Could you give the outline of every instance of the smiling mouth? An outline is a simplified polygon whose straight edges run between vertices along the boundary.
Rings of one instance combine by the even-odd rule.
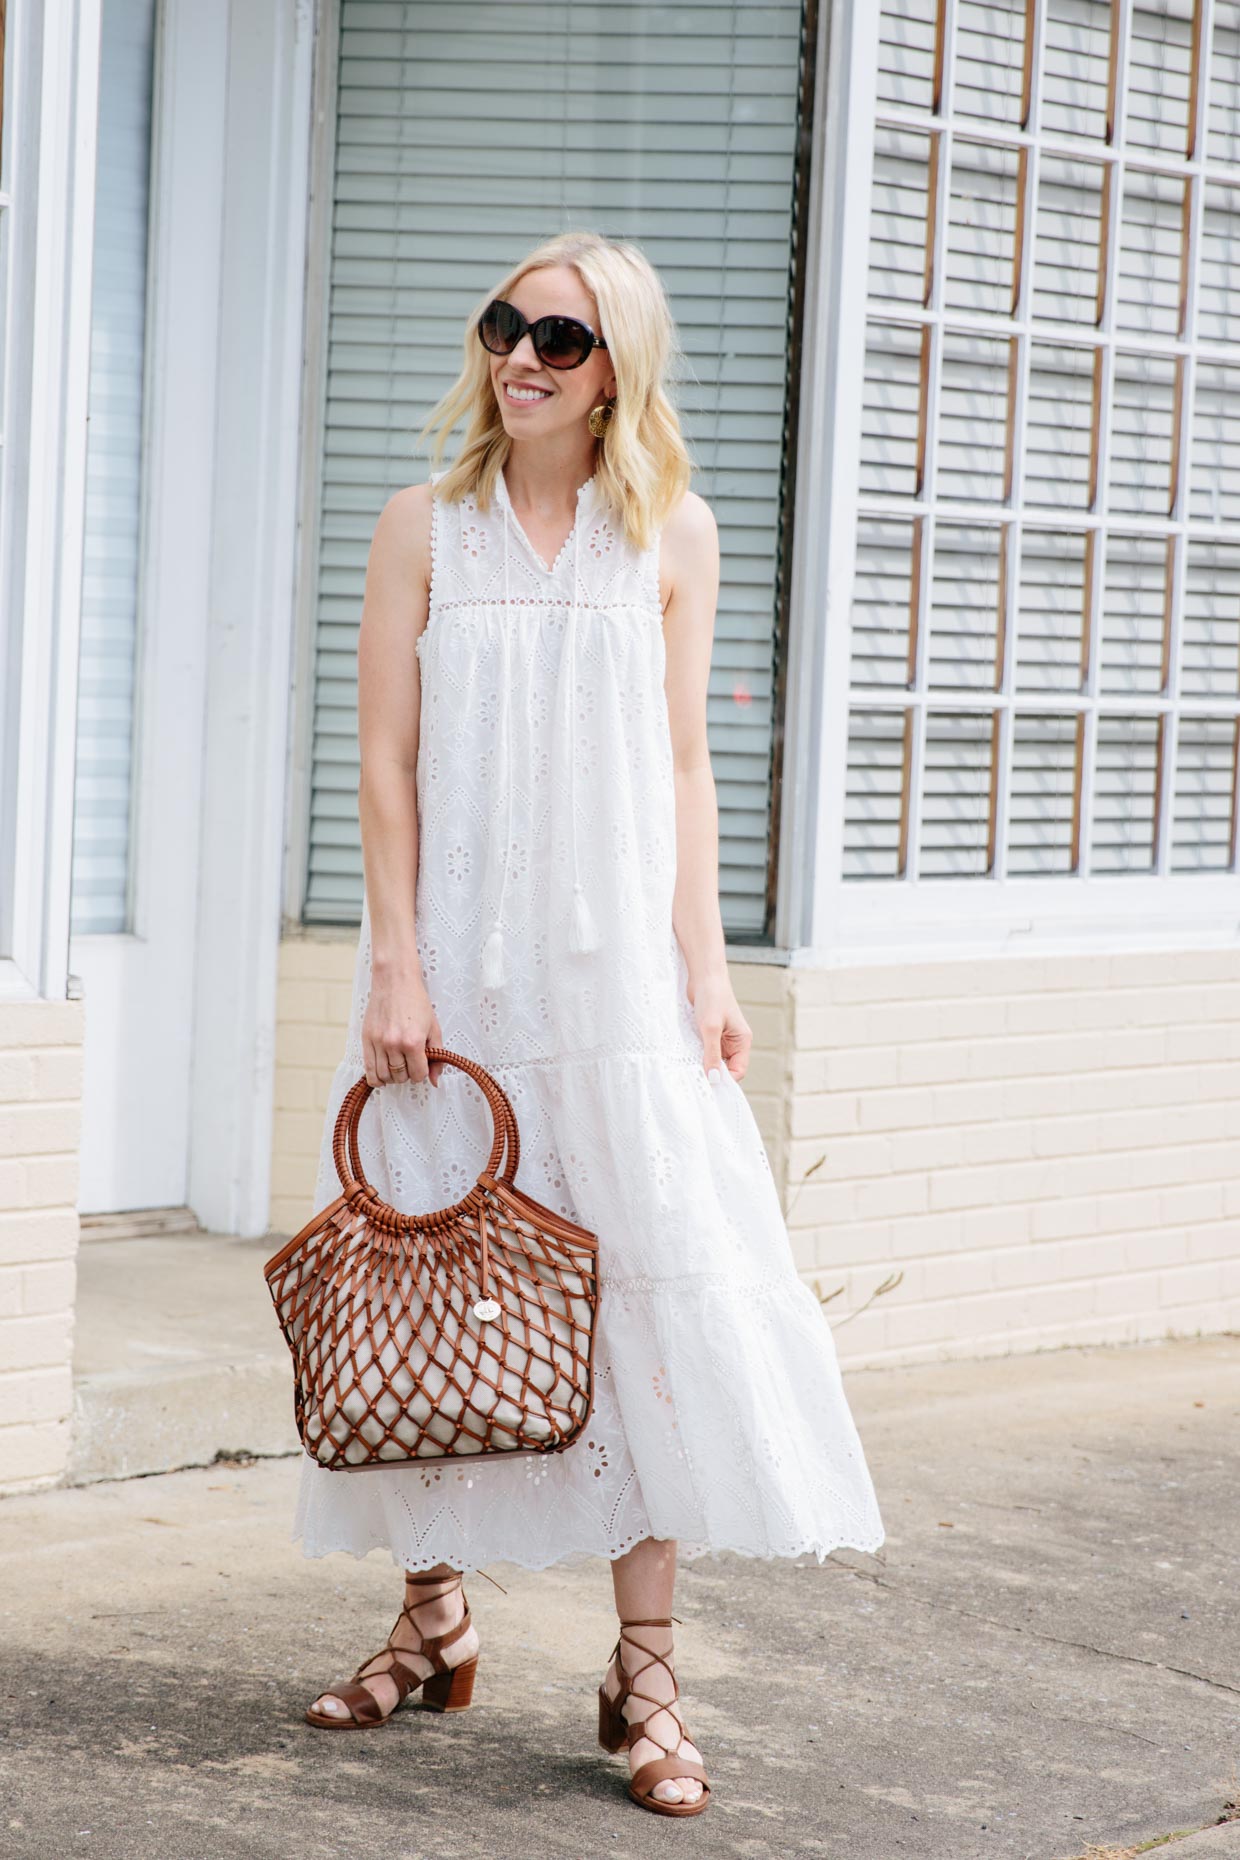
[[[516,387],[510,382],[503,383],[505,400],[514,405],[533,405],[551,397],[551,391],[533,387]]]

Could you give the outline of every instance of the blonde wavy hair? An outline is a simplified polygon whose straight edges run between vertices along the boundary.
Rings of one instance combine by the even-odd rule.
[[[588,231],[562,232],[536,247],[475,305],[465,328],[463,368],[456,382],[433,408],[419,434],[419,443],[433,432],[432,461],[437,466],[456,424],[468,421],[457,458],[435,486],[435,494],[453,502],[472,492],[483,509],[489,508],[498,477],[512,448],[490,380],[490,356],[477,337],[477,324],[486,305],[496,296],[506,298],[524,276],[537,269],[573,266],[593,296],[616,381],[615,407],[604,439],[596,441],[595,472],[603,499],[620,518],[625,535],[636,548],[646,549],[689,485],[692,467],[670,391],[670,370],[682,355],[665,291],[656,271],[637,246]]]

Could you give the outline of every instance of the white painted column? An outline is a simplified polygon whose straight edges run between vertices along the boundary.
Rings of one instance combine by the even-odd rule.
[[[269,1193],[275,1012],[288,751],[312,79],[315,10],[308,0],[233,0],[230,10],[215,468],[193,1069],[189,1201],[201,1221],[220,1230],[255,1236],[266,1230]]]

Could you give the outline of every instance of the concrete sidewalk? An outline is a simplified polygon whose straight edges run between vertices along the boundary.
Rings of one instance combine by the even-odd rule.
[[[882,1501],[889,1541],[877,1559],[844,1552],[825,1566],[707,1558],[684,1568],[676,1607],[686,1712],[717,1792],[706,1816],[680,1825],[640,1813],[623,1794],[624,1764],[596,1748],[594,1692],[614,1634],[606,1566],[535,1574],[495,1565],[507,1597],[477,1577],[467,1585],[484,1644],[473,1711],[447,1718],[408,1709],[382,1731],[334,1738],[301,1722],[305,1702],[383,1641],[399,1590],[386,1557],[306,1563],[288,1541],[297,1463],[279,1459],[83,1487],[0,1503],[0,1635],[3,1641],[0,1850],[18,1860],[363,1860],[590,1860],[684,1853],[752,1860],[975,1860],[1069,1860],[1215,1824],[1240,1797],[1240,1630],[1236,1610],[1240,1340],[1229,1337],[1142,1346],[1068,1350],[983,1363],[852,1374],[847,1383]],[[1240,1822],[1159,1849],[1192,1860],[1237,1860]]]
[[[298,1449],[292,1414],[290,1362],[261,1269],[282,1242],[275,1235],[252,1241],[198,1231],[90,1240],[79,1253],[74,1362],[75,1406],[69,1483],[78,1484],[212,1463],[218,1452],[279,1453]]]

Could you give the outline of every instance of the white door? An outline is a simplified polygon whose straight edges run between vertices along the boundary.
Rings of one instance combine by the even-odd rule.
[[[186,1202],[203,724],[205,557],[197,563],[195,539],[204,522],[193,482],[178,476],[177,453],[209,454],[209,424],[192,402],[214,365],[213,308],[192,301],[174,264],[172,189],[186,186],[169,139],[176,107],[168,85],[155,81],[160,53],[156,0],[103,0],[85,544],[75,797],[70,966],[83,982],[85,1033],[80,1208],[84,1214],[178,1205]],[[181,118],[175,150],[185,150],[195,125]]]

